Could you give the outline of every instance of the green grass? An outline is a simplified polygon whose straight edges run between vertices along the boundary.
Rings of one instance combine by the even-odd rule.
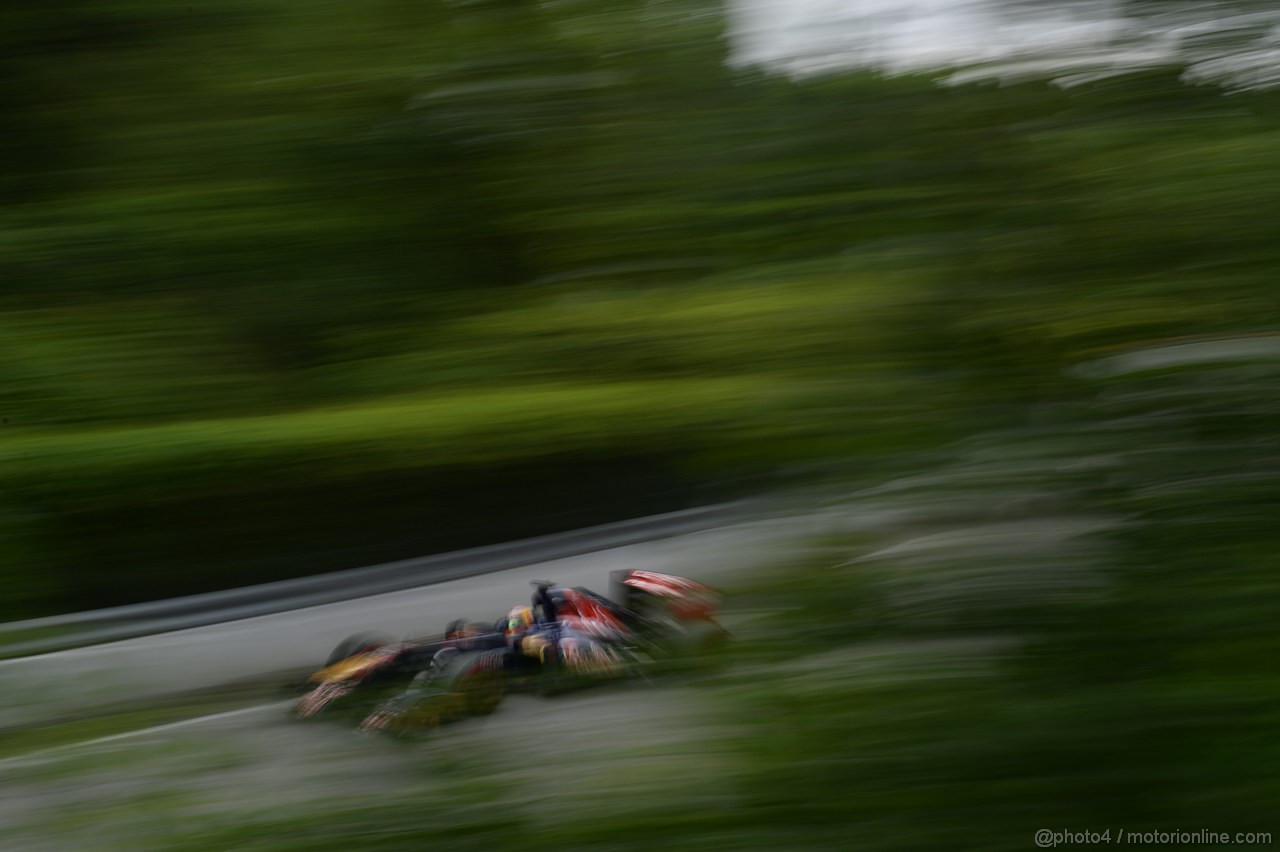
[[[273,675],[240,684],[216,689],[201,690],[143,704],[126,702],[78,716],[49,721],[43,724],[0,730],[0,760],[50,749],[67,747],[97,739],[214,714],[255,706],[284,697],[279,685],[288,681],[288,675]]]

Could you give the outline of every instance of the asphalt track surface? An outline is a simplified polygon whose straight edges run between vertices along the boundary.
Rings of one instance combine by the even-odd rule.
[[[745,673],[737,669],[702,682],[621,683],[555,698],[509,695],[493,716],[448,726],[424,742],[411,744],[361,733],[344,724],[290,720],[286,702],[264,698],[256,706],[193,711],[194,717],[153,723],[0,760],[0,850],[199,850],[241,848],[245,834],[229,842],[228,828],[266,837],[264,850],[323,815],[336,814],[339,823],[369,818],[385,802],[401,801],[414,822],[480,823],[508,813],[535,827],[587,807],[607,821],[609,808],[621,807],[623,825],[640,813],[735,807],[733,750],[720,738],[744,735],[726,713]],[[730,586],[759,567],[777,569],[832,533],[873,532],[883,546],[859,558],[926,564],[961,552],[985,571],[953,577],[951,585],[928,594],[983,595],[1016,564],[1053,568],[1018,573],[1017,593],[1067,594],[1061,558],[1069,547],[1084,547],[1106,519],[1018,515],[1043,496],[1015,490],[976,502],[966,491],[928,504],[917,495],[878,490],[858,504],[809,505],[787,514],[416,589],[107,645],[0,663],[0,682],[9,700],[5,715],[28,725],[131,695],[160,702],[165,696],[263,674],[316,668],[338,640],[361,629],[408,635],[436,632],[452,618],[490,619],[530,597],[529,580],[542,579],[606,590],[610,572],[628,567],[664,571]],[[379,828],[359,829],[357,848],[379,848]],[[731,630],[749,637],[751,625],[726,620]]]
[[[615,570],[634,568],[673,573],[715,583],[738,571],[768,563],[783,552],[788,539],[812,525],[795,519],[775,518],[621,547],[433,585],[186,630],[0,662],[0,691],[9,698],[0,709],[0,730],[83,712],[84,708],[155,699],[263,674],[318,667],[341,639],[358,631],[378,631],[402,638],[439,633],[453,619],[495,620],[513,605],[529,601],[532,580],[546,579],[565,585],[580,585],[607,593],[610,574]]]
[[[52,747],[0,760],[0,833],[5,850],[171,849],[173,838],[192,825],[217,824],[349,796],[355,778],[359,796],[375,798],[424,782],[424,766],[500,754],[520,766],[540,766],[556,743],[577,742],[573,771],[540,784],[546,795],[587,793],[612,786],[627,792],[615,769],[637,739],[648,744],[635,784],[651,783],[656,761],[669,769],[682,761],[682,744],[707,724],[696,686],[631,684],[550,699],[511,695],[492,717],[451,727],[435,741],[409,749],[335,725],[299,723],[286,717],[287,702],[277,700]],[[365,629],[406,636],[437,632],[452,618],[493,619],[530,596],[530,581],[541,579],[607,591],[611,572],[628,567],[674,573],[716,584],[777,561],[821,520],[779,517],[617,548],[446,583],[228,623],[0,663],[0,686],[10,698],[1,714],[6,725],[28,725],[127,699],[144,702],[257,675],[313,669],[344,636]],[[682,768],[680,776],[704,791],[714,790],[714,772],[701,764]]]

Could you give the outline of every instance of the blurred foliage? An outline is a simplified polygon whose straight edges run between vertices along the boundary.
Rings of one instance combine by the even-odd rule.
[[[530,727],[531,747],[488,753],[493,728],[470,738],[444,735],[416,754],[427,782],[367,801],[316,802],[251,814],[244,822],[196,818],[165,837],[166,849],[408,849],[439,841],[460,849],[489,848],[511,837],[571,849],[923,849],[960,843],[974,849],[1027,849],[1037,831],[1150,832],[1271,832],[1277,788],[1277,637],[1268,620],[1277,600],[1275,510],[1280,499],[1274,399],[1257,393],[1280,378],[1280,341],[1191,342],[1093,362],[1077,375],[1075,398],[1030,406],[1031,423],[976,433],[954,447],[947,463],[825,506],[810,550],[738,585],[730,599],[756,618],[739,622],[732,670],[697,684],[707,703],[705,718],[684,711],[684,740],[674,741],[644,710],[581,723],[591,703],[564,708],[587,731],[580,737]],[[688,700],[669,687],[647,710]],[[605,745],[589,732],[608,723],[622,727]],[[512,758],[542,752],[533,767]]]
[[[889,78],[858,72],[795,80],[727,66],[719,6],[697,0],[310,3],[261,0],[198,8],[146,0],[65,1],[4,10],[3,145],[0,346],[2,611],[12,617],[268,579],[604,520],[769,484],[788,471],[866,472],[981,431],[1021,425],[1082,392],[1069,367],[1083,358],[1174,336],[1273,329],[1279,247],[1269,230],[1280,172],[1278,96],[1185,84],[1177,67],[1138,71],[1065,90],[1042,82],[941,87],[929,76]]]
[[[634,800],[606,822],[579,802],[547,829],[465,803],[332,813],[196,836],[193,848],[418,848],[427,841],[471,849],[526,837],[576,848],[1030,848],[1034,830],[1274,830],[1276,724],[1277,374],[1280,94],[1188,84],[1179,66],[1135,71],[1065,89],[1041,81],[940,87],[933,78],[852,72],[797,80],[726,66],[717,6],[700,0],[224,2],[209,10],[148,0],[61,1],[4,10],[0,138],[6,151],[0,297],[0,539],[9,616],[229,585],[601,520],[708,496],[698,486],[732,479],[756,488],[781,472],[865,480],[943,453],[949,463],[844,507],[853,518],[900,504],[909,519],[849,538],[837,533],[751,592],[774,612],[743,636],[744,667],[717,691],[731,733],[706,749],[729,761],[727,805],[696,810]]]
[[[1277,600],[1274,514],[1278,503],[1274,397],[1259,395],[1279,378],[1280,348],[1266,353],[1185,343],[1174,349],[1183,365],[1119,364],[1091,373],[1077,405],[1038,410],[1034,425],[976,438],[953,464],[896,496],[925,509],[875,550],[860,542],[838,542],[764,589],[785,614],[756,638],[782,676],[754,694],[746,711],[753,722],[747,815],[766,807],[794,815],[796,847],[823,848],[833,838],[824,827],[855,831],[860,848],[924,848],[963,834],[974,848],[1016,848],[1042,827],[1144,830],[1218,826],[1234,831],[1263,830],[1277,791],[1271,772],[1278,719],[1269,709],[1280,689],[1270,661],[1279,650],[1265,614]],[[844,612],[847,631],[822,630]]]

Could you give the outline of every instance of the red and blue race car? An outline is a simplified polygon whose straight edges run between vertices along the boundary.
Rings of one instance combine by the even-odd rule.
[[[483,623],[455,621],[439,636],[402,640],[368,632],[348,637],[333,650],[324,667],[309,678],[308,690],[294,705],[293,714],[301,719],[345,710],[359,719],[361,728],[405,733],[423,730],[454,719],[493,713],[508,690],[521,688],[549,694],[592,683],[708,664],[729,636],[717,620],[722,595],[711,587],[683,577],[640,570],[615,572],[611,598],[581,587],[564,587],[537,581],[530,604],[514,607],[503,618]]]

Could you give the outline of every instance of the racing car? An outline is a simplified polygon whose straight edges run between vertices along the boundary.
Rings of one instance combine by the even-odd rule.
[[[353,707],[363,729],[404,733],[431,728],[450,720],[493,713],[508,690],[522,688],[549,694],[593,683],[706,663],[729,636],[716,619],[722,595],[704,584],[674,575],[630,569],[612,575],[612,599],[581,587],[563,587],[537,580],[530,605],[514,607],[507,615],[491,623],[452,622],[442,635],[399,641],[381,634],[361,633],[348,637],[336,646],[323,667],[309,678],[308,689],[291,710],[299,719]]]

